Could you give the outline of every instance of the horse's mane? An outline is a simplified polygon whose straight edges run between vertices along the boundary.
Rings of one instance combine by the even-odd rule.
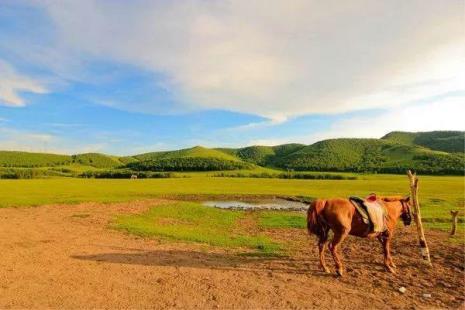
[[[394,202],[403,200],[406,198],[403,196],[398,195],[396,196],[387,196],[379,197],[382,201],[387,202]]]

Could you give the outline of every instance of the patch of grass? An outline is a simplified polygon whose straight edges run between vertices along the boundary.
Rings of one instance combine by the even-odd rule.
[[[180,241],[204,243],[215,246],[252,249],[264,253],[272,253],[277,252],[282,248],[279,244],[273,241],[268,237],[260,234],[254,235],[247,233],[245,228],[240,226],[240,220],[246,216],[245,212],[241,211],[233,211],[210,208],[197,203],[185,202],[161,205],[151,208],[145,213],[133,215],[123,215],[117,216],[112,225],[113,228],[144,237],[158,237]]]
[[[450,221],[444,222],[427,222],[423,221],[424,226],[427,228],[440,230],[445,231],[450,231],[452,226]],[[458,236],[462,235],[462,237],[464,236],[465,232],[465,224],[463,223],[458,223],[457,226],[457,234]]]
[[[449,242],[462,245],[463,247],[465,244],[465,230],[461,230],[463,231],[460,233],[458,233],[454,236],[450,236],[448,239]]]
[[[305,216],[296,212],[272,211],[264,211],[260,212],[258,220],[259,226],[263,228],[305,228],[306,226]]]
[[[458,244],[465,245],[465,224],[463,223],[458,223],[456,233],[456,235],[448,237],[447,241],[450,242]],[[425,229],[430,229],[439,230],[447,232],[451,232],[451,222],[450,221],[446,222],[423,222]]]
[[[439,228],[439,226],[450,227],[451,218],[450,211],[455,210],[459,210],[458,222],[462,224],[465,220],[463,202],[460,201],[460,198],[454,199],[446,199],[432,198],[428,199],[421,203],[421,209],[423,222],[427,223],[427,227]],[[462,194],[463,196],[463,189]],[[428,225],[433,224],[435,225]],[[457,225],[460,226],[461,224]]]

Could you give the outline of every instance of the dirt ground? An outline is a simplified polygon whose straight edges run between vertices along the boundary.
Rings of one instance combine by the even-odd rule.
[[[182,308],[293,309],[309,308],[328,309],[369,309],[460,308],[464,302],[464,253],[462,247],[446,241],[447,233],[429,231],[427,235],[435,268],[429,269],[421,265],[416,244],[414,227],[399,229],[393,245],[393,255],[399,271],[395,276],[385,272],[382,266],[381,249],[376,240],[364,240],[351,237],[342,246],[347,272],[343,279],[318,271],[316,242],[307,236],[305,231],[296,229],[268,231],[275,237],[289,242],[293,249],[289,257],[271,258],[241,256],[230,250],[223,250],[202,245],[186,244],[137,238],[108,228],[109,221],[116,213],[139,212],[160,201],[150,201],[115,204],[88,203],[76,205],[55,205],[30,208],[0,209],[0,308]],[[404,295],[398,291],[400,286],[407,288]],[[422,294],[432,294],[426,299]],[[328,254],[328,263],[332,263]]]

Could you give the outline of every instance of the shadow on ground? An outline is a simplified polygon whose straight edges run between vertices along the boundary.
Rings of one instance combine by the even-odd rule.
[[[75,259],[111,263],[150,266],[184,267],[213,269],[230,270],[255,271],[259,270],[266,271],[292,273],[296,274],[315,273],[321,273],[318,269],[317,261],[315,259],[301,260],[288,257],[278,256],[254,255],[250,256],[241,254],[213,253],[194,251],[172,250],[157,250],[155,251],[121,252],[105,253],[90,255],[74,255],[70,257]]]

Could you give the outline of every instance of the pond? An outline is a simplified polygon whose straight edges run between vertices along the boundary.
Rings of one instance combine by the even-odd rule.
[[[275,210],[298,211],[306,211],[309,205],[302,202],[285,200],[285,199],[276,198],[274,199],[250,201],[229,200],[219,201],[204,201],[202,205],[224,209],[241,210]]]

